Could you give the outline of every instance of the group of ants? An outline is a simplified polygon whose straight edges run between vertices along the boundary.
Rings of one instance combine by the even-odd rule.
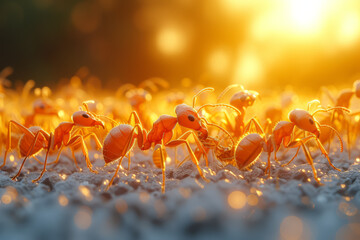
[[[130,115],[127,123],[119,124],[110,117],[98,114],[90,110],[89,106],[94,101],[84,101],[79,111],[74,112],[70,121],[61,123],[50,133],[37,126],[27,127],[11,119],[8,124],[5,155],[0,168],[5,167],[8,154],[14,144],[12,134],[14,127],[20,130],[22,135],[18,140],[17,146],[19,150],[20,156],[24,158],[16,175],[11,178],[16,181],[27,159],[32,157],[44,166],[39,175],[33,182],[39,181],[45,173],[47,166],[59,163],[61,152],[66,147],[80,146],[85,158],[87,167],[91,172],[96,173],[89,158],[88,150],[85,140],[90,137],[94,139],[98,149],[102,148],[105,165],[118,160],[117,167],[105,190],[110,188],[120,169],[123,158],[128,155],[130,169],[130,155],[136,143],[141,151],[153,148],[153,161],[156,166],[162,169],[162,182],[161,191],[165,192],[166,147],[174,148],[182,144],[189,154],[180,164],[189,159],[194,163],[201,178],[208,182],[198,162],[203,158],[207,167],[209,154],[213,154],[215,160],[224,165],[231,164],[241,169],[249,169],[259,158],[262,152],[267,153],[267,166],[264,172],[270,175],[271,164],[270,163],[271,153],[274,153],[274,159],[278,160],[276,154],[281,146],[287,149],[296,148],[295,154],[284,166],[290,164],[297,156],[301,148],[307,161],[311,166],[315,181],[322,186],[307,144],[310,140],[317,145],[322,154],[326,157],[331,167],[338,171],[342,171],[331,163],[328,152],[323,144],[325,139],[330,142],[334,135],[338,138],[340,145],[340,150],[343,151],[343,142],[337,128],[337,123],[345,123],[347,118],[354,116],[349,109],[350,102],[354,95],[360,99],[360,81],[355,81],[352,89],[342,91],[334,101],[334,107],[322,107],[317,99],[308,103],[308,109],[294,109],[288,113],[289,121],[280,120],[275,122],[276,116],[267,118],[266,123],[261,125],[255,117],[245,120],[246,110],[254,104],[259,95],[256,91],[246,90],[242,86],[233,85],[229,86],[221,92],[216,103],[207,103],[200,106],[196,106],[197,99],[206,92],[213,92],[214,88],[204,88],[198,91],[193,97],[192,106],[181,102],[174,107],[176,116],[166,115],[159,116],[157,120],[146,126],[144,116],[137,110],[138,106],[146,101],[149,93],[143,89],[133,89],[128,93],[133,110]],[[87,132],[82,130],[89,128],[105,128],[106,121],[111,122],[113,127],[107,134],[102,144],[93,131]],[[45,102],[36,101],[37,114],[53,114],[54,112]],[[220,99],[232,89],[241,87],[241,90],[232,95],[229,103],[222,103]],[[36,156],[43,148],[46,152],[44,161],[40,161]],[[48,155],[57,151],[56,161],[48,162]],[[328,116],[319,121],[314,116],[319,113],[324,113]],[[190,143],[195,143],[196,147],[193,151]],[[315,110],[310,113],[311,107],[316,104]],[[273,116],[278,114],[277,110],[272,112]],[[74,164],[78,167],[74,153]],[[178,124],[182,128],[174,128]],[[350,140],[348,131],[348,146]]]

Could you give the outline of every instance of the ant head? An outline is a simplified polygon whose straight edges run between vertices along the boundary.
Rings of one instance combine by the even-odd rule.
[[[102,126],[104,129],[104,123],[99,119],[89,112],[83,111],[77,111],[72,115],[72,119],[75,124],[79,126],[85,127]]]
[[[49,100],[42,99],[38,99],[34,101],[33,105],[33,109],[34,113],[38,114],[51,115],[57,115],[58,113],[58,111]]]
[[[141,88],[135,88],[126,92],[125,96],[129,101],[132,107],[138,107],[142,104],[146,102],[151,101],[152,97],[150,93],[147,91]]]
[[[316,120],[315,119],[309,112],[301,109],[293,109],[289,114],[289,120],[293,123],[299,128],[306,131],[313,133],[318,139],[320,135],[320,130]]]
[[[244,108],[246,108],[253,105],[256,99],[259,94],[255,91],[245,90],[241,90],[233,95],[230,100],[230,104],[239,109],[240,110]]]
[[[179,125],[198,131],[200,131],[203,135],[207,137],[208,133],[207,128],[202,122],[201,119],[195,110],[195,109],[185,104],[181,104],[176,106],[175,113],[176,111],[177,118]]]

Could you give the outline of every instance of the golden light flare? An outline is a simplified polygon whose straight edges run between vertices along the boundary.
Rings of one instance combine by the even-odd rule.
[[[103,181],[103,185],[106,186],[109,184],[109,180],[107,179]]]
[[[259,201],[257,196],[255,194],[251,194],[247,196],[247,201],[248,205],[252,206],[256,206],[257,205]]]
[[[228,196],[228,203],[231,208],[238,210],[244,207],[246,204],[247,199],[246,196],[243,192],[239,191],[232,191]]]
[[[89,189],[90,188],[85,187],[87,186],[82,185],[81,184],[78,188],[80,192],[84,197],[87,201],[92,201],[93,197]]]
[[[166,164],[171,164],[172,160],[168,155],[166,158]]]
[[[310,42],[314,45],[321,44],[326,40],[327,44],[323,45],[326,51],[331,45],[333,51],[337,46],[348,47],[353,46],[359,40],[360,34],[360,28],[359,11],[354,9],[359,9],[359,3],[351,0],[346,1],[334,0],[327,1],[323,0],[311,1],[313,0],[277,0],[270,4],[259,7],[249,24],[249,29],[247,37],[254,45],[262,51],[261,56],[271,61],[266,63],[271,66],[277,58],[285,54],[284,49],[291,47],[294,51],[296,44]],[[280,42],[282,47],[277,46]],[[315,52],[321,49],[314,49]]]
[[[64,195],[62,193],[60,196],[59,194],[58,200],[59,204],[64,207],[65,206],[67,206],[69,202],[68,198]]]
[[[59,175],[62,180],[66,180],[67,176],[66,174],[59,174]]]
[[[10,195],[6,193],[4,194],[3,194],[1,198],[1,202],[6,205],[11,203],[12,201],[12,199]]]
[[[280,239],[285,240],[295,240],[302,239],[303,231],[304,230],[303,221],[299,218],[295,216],[289,216],[284,218],[280,226]]]
[[[6,205],[10,204],[11,202],[16,200],[18,196],[18,192],[17,192],[16,188],[12,187],[13,186],[9,186],[5,188],[7,189],[6,190],[5,192],[1,197],[1,202]]]
[[[346,47],[352,46],[354,44],[359,41],[360,35],[360,17],[358,12],[354,11],[350,12],[348,12],[344,13],[340,20],[340,24],[337,36],[337,40],[340,45]]]
[[[74,217],[74,221],[76,226],[80,229],[84,230],[88,229],[91,225],[92,221],[92,211],[89,207],[83,206],[77,212]]]
[[[348,216],[351,217],[351,216],[355,216],[358,212],[358,210],[356,206],[351,203],[347,202],[341,202],[338,207],[339,211]]]
[[[188,40],[186,35],[185,32],[178,27],[172,26],[167,26],[159,30],[156,36],[156,45],[160,52],[164,54],[169,56],[174,55],[180,54],[181,52],[185,50],[187,43]]]
[[[287,8],[289,9],[290,24],[294,27],[296,31],[303,32],[307,33],[308,32],[316,31],[324,18],[324,14],[326,10],[326,4],[330,1],[320,0],[288,0],[283,2],[288,4]]]

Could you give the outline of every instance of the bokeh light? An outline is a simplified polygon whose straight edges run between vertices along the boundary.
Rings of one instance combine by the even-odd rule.
[[[77,211],[74,217],[74,221],[76,225],[79,229],[85,230],[89,228],[91,226],[92,220],[92,211],[89,207],[83,206]]]
[[[232,191],[228,196],[228,203],[231,208],[235,209],[239,209],[243,208],[246,204],[246,196],[243,192],[239,191]]]
[[[160,52],[161,52],[168,55],[173,55],[181,53],[185,49],[186,45],[186,40],[184,34],[185,33],[182,33],[180,29],[173,27],[164,27],[166,28],[160,30],[157,35],[156,42],[158,48]]]
[[[161,76],[175,86],[180,84],[180,80],[186,78],[196,82],[222,87],[234,83],[240,83],[246,87],[267,88],[281,88],[290,83],[305,90],[317,89],[320,85],[341,85],[356,80],[360,75],[356,62],[360,61],[360,2],[355,0],[321,0],[315,1],[307,0],[243,1],[239,0],[189,1],[129,1],[121,2],[110,0],[75,1],[64,3],[40,0],[27,1],[23,0],[17,1],[5,0],[0,3],[0,30],[3,34],[2,45],[7,47],[2,49],[1,69],[10,66],[15,70],[10,79],[25,81],[31,77],[36,83],[50,85],[64,77],[70,76],[83,66],[109,88],[129,82],[138,83],[148,78]],[[33,30],[27,31],[27,24],[33,25]],[[23,44],[21,39],[27,39],[28,44]]]
[[[289,216],[285,218],[284,219],[280,226],[280,239],[287,240],[293,240],[302,239],[303,231],[303,223],[301,219],[295,216]]]

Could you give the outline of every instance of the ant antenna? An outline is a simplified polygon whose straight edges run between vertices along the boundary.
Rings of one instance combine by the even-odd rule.
[[[205,88],[201,90],[196,94],[194,95],[193,100],[193,109],[195,106],[196,100],[198,96],[202,93],[206,91],[214,91],[214,88],[208,87],[209,88]]]
[[[217,103],[219,103],[222,98],[223,98],[226,93],[227,93],[232,89],[237,87],[241,87],[243,90],[243,86],[238,84],[232,84],[234,85],[230,85],[223,90],[220,94],[217,99]]]

